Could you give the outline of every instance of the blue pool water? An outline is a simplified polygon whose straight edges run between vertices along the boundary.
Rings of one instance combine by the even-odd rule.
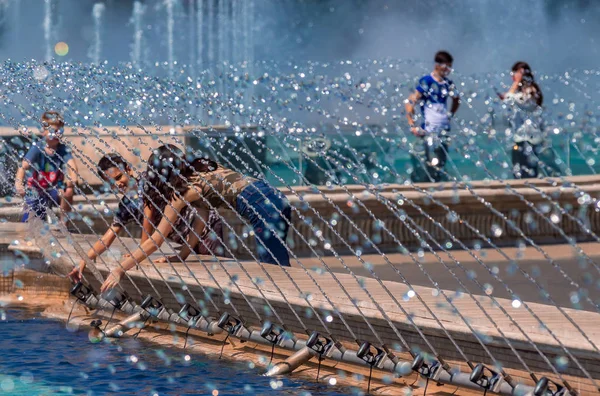
[[[91,344],[85,331],[73,332],[66,330],[63,323],[47,319],[34,312],[0,308],[0,395],[101,395],[105,394],[126,395],[215,395],[339,395],[352,393],[348,390],[289,378],[274,379],[261,376],[263,369],[251,369],[248,364],[212,359],[200,356],[193,356],[187,362],[183,351],[164,348],[129,338],[112,343]]]

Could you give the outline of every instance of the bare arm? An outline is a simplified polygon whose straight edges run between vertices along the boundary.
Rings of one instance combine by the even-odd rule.
[[[112,225],[105,233],[90,249],[87,253],[87,257],[91,260],[94,260],[108,249],[112,244],[116,238],[118,233],[122,230],[122,227],[117,225]],[[86,261],[82,259],[79,264],[79,266],[73,269],[69,275],[75,282],[81,281],[81,275],[86,265]]]
[[[415,90],[409,97],[405,104],[406,114],[407,119],[410,127],[415,127],[414,114],[414,112],[415,104],[421,99],[422,95],[418,90]]]
[[[163,235],[167,235],[172,231],[172,226],[176,221],[181,211],[189,202],[193,202],[199,198],[195,189],[191,189],[185,194],[184,199],[177,199],[171,202],[165,209],[164,215],[160,223],[156,228],[152,236],[142,243],[139,248],[134,251],[130,257],[126,258],[120,263],[118,267],[114,268],[106,279],[101,288],[101,293],[116,286],[125,272],[133,267],[147,258],[153,253],[160,248],[165,239]]]
[[[68,160],[66,165],[67,169],[68,176],[69,176],[66,182],[67,186],[67,188],[71,188],[75,186],[78,182],[78,173],[77,166],[75,160],[72,158]]]
[[[150,237],[154,230],[154,226],[152,225],[151,220],[153,216],[153,212],[152,208],[148,205],[147,205],[145,206],[144,207],[144,217],[142,227],[141,243],[145,242]]]
[[[455,97],[454,95],[452,98],[451,113],[454,115],[460,106],[460,98],[457,93]]]
[[[209,213],[208,209],[205,208],[201,209],[197,209],[198,215],[194,218],[193,225],[192,223],[193,228],[188,235],[187,243],[182,249],[179,253],[180,260],[185,260],[191,253],[193,248],[200,242],[200,236],[202,235],[205,228],[205,225],[208,221]]]
[[[23,196],[25,195],[24,183],[25,181],[24,179],[27,171],[30,168],[30,164],[27,160],[23,160],[20,167],[18,169],[15,178],[15,189],[18,195]]]
[[[165,240],[164,235],[167,235],[171,232],[172,228],[171,224],[175,223],[181,210],[186,205],[180,200],[172,203],[173,208],[169,204],[165,209],[164,216],[152,235],[152,236],[142,243],[139,248],[134,251],[131,256],[120,263],[120,270],[126,271],[135,266],[135,264],[140,262],[147,258],[159,248]]]
[[[122,230],[122,227],[117,225],[112,225],[105,233],[102,238],[97,241],[88,252],[87,255],[89,259],[94,260],[108,249],[112,244],[116,238],[118,233]]]

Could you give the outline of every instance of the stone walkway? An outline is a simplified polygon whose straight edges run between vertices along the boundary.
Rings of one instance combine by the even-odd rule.
[[[500,298],[496,300],[505,313],[480,291],[473,300],[467,293],[457,293],[455,288],[442,283],[443,293],[417,280],[412,288],[398,281],[398,277],[381,256],[362,256],[365,261],[371,263],[375,272],[383,274],[381,282],[371,277],[356,257],[344,256],[343,260],[357,275],[356,279],[346,271],[335,257],[300,259],[307,271],[293,261],[293,267],[285,270],[279,267],[247,262],[240,264],[228,258],[218,262],[212,257],[192,257],[184,264],[142,264],[140,269],[129,271],[135,287],[128,281],[123,281],[123,285],[134,299],[142,298],[135,288],[140,289],[142,295],[159,293],[166,305],[178,309],[182,300],[205,300],[206,306],[215,317],[223,311],[234,313],[233,305],[249,325],[259,325],[264,318],[276,323],[284,322],[292,331],[303,333],[305,329],[332,333],[336,337],[351,343],[354,338],[335,312],[340,312],[359,341],[367,340],[377,345],[383,342],[405,352],[400,336],[413,346],[429,351],[429,347],[423,340],[424,336],[440,355],[457,362],[463,360],[459,350],[474,362],[491,362],[465,319],[497,360],[508,369],[523,372],[523,366],[508,347],[509,343],[533,371],[545,373],[550,371],[548,363],[536,351],[537,347],[555,366],[557,357],[568,356],[563,346],[577,359],[594,378],[599,378],[600,314],[589,306],[585,310],[573,309],[562,300],[562,312],[552,305],[538,303],[522,297],[539,321],[522,305],[516,308],[510,299]],[[72,241],[61,238],[57,241],[65,250],[54,266],[57,272],[65,273],[73,266],[77,243],[86,251],[95,240],[93,236],[73,235]],[[26,225],[5,225],[0,228],[0,242],[18,239],[19,243],[10,248],[39,253],[36,243],[25,239]],[[418,268],[407,256],[392,254],[387,256],[412,282]],[[547,254],[559,261],[577,261],[569,246],[544,246]],[[421,260],[436,280],[449,272],[431,255],[426,254]],[[502,276],[506,270],[506,260],[496,251],[481,251],[477,253],[487,263],[498,265]],[[542,255],[527,248],[522,254],[519,263],[529,260],[539,266],[546,261]],[[115,259],[107,256],[97,262],[97,268],[105,276],[109,269],[116,265]],[[564,371],[567,377],[583,377],[582,372],[570,357]],[[453,252],[454,257],[469,268],[479,265],[466,252]],[[540,274],[552,295],[556,294],[553,276],[544,277],[552,268],[543,269]],[[581,244],[594,260],[599,255],[596,244]],[[508,257],[517,258],[518,248],[502,249]],[[123,242],[132,250],[137,246],[137,241],[123,238]],[[311,305],[328,326],[327,331],[315,317]],[[202,291],[207,289],[218,310],[214,309]],[[98,283],[90,273],[86,273],[88,281],[98,288]],[[323,262],[333,268],[334,274],[323,270]],[[117,242],[113,248],[126,253],[124,246]],[[507,278],[507,284],[516,288],[515,278]],[[590,297],[597,298],[597,289],[590,287]],[[152,256],[157,258],[170,253],[169,249]],[[582,390],[591,387],[589,382],[581,381]],[[521,281],[521,290],[533,287]],[[442,295],[449,297],[455,309]],[[448,255],[439,254],[445,261]],[[495,285],[492,295],[497,295]],[[153,289],[146,276],[153,282]],[[421,337],[415,327],[422,331]],[[449,337],[457,344],[457,349]]]

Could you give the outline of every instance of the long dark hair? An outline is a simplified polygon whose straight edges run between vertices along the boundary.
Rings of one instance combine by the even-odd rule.
[[[526,62],[520,61],[514,64],[512,68],[512,73],[522,70],[523,75],[519,91],[523,91],[523,88],[531,87],[536,91],[533,95],[538,106],[542,106],[543,102],[543,95],[541,90],[539,86],[536,82],[530,66]]]
[[[218,164],[213,160],[206,158],[197,158],[190,154],[185,155],[182,150],[171,144],[161,146],[153,151],[147,162],[146,179],[144,185],[144,194],[153,204],[150,205],[157,216],[158,214],[156,208],[162,211],[167,204],[172,201],[173,197],[178,193],[182,195],[186,193],[190,186],[190,180],[194,175],[213,171],[218,168]]]

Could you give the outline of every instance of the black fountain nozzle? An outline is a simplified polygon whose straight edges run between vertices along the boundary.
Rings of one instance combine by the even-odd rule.
[[[157,317],[160,311],[163,307],[163,306],[162,302],[161,302],[150,295],[147,295],[142,302],[140,306],[143,309],[149,314],[154,317]]]
[[[242,322],[238,319],[230,315],[225,311],[220,318],[217,324],[218,327],[232,335],[236,333],[242,326]]]
[[[274,344],[275,344],[279,341],[281,336],[285,331],[269,322],[265,322],[262,328],[260,333],[261,337]]]
[[[316,352],[321,356],[327,353],[334,345],[334,341],[326,337],[320,335],[320,333],[316,331],[313,331],[307,341],[306,346]]]
[[[102,325],[102,321],[99,319],[95,320],[92,320],[90,324],[91,327],[96,329],[100,329],[101,325]]]
[[[443,368],[443,366],[440,361],[436,360],[431,363],[426,363],[424,354],[418,353],[415,357],[411,365],[412,370],[419,373],[421,375],[426,378],[436,381],[438,380]]]
[[[95,343],[101,341],[106,336],[105,331],[101,329],[102,321],[99,319],[95,319],[97,320],[92,320],[90,324],[91,328],[88,334],[88,337],[91,342]]]
[[[569,389],[567,387],[557,383],[545,377],[539,379],[534,388],[533,395],[536,396],[561,396],[565,395],[569,393]]]
[[[487,367],[481,363],[479,363],[474,367],[470,376],[470,381],[482,387],[483,389],[492,391],[493,392],[497,392],[501,384],[502,377],[501,374]]]
[[[371,345],[369,342],[365,341],[361,345],[356,354],[356,356],[364,361],[372,367],[378,365],[386,355],[386,352],[382,349]],[[373,352],[373,348],[374,349],[376,353]]]
[[[80,281],[71,288],[70,293],[72,295],[78,299],[76,300],[78,300],[85,303],[89,297],[93,294],[93,289],[88,285]]]
[[[387,353],[382,349],[371,345],[369,342],[365,341],[361,345],[356,353],[356,356],[366,362],[370,367],[368,380],[367,393],[368,395],[370,392],[370,386],[373,368],[379,364],[383,360]],[[377,352],[373,353],[372,349],[373,349]]]
[[[189,303],[185,303],[182,307],[178,313],[178,316],[189,323],[191,325],[197,321],[201,316],[201,312],[196,308],[190,304]]]
[[[105,299],[110,302],[111,306],[112,304],[115,309],[120,309],[129,299],[129,297],[126,292],[120,292],[115,289],[112,289],[105,294]]]

